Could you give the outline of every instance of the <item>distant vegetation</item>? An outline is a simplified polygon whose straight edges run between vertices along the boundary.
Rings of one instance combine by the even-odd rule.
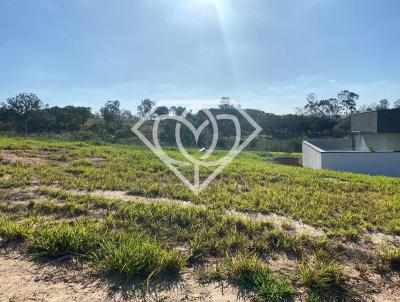
[[[93,113],[91,108],[78,106],[50,107],[41,100],[35,94],[22,93],[8,99],[0,107],[0,131],[5,134],[16,135],[34,135],[60,137],[71,140],[81,140],[104,141],[114,143],[141,143],[131,130],[134,123],[151,109],[154,104],[150,99],[142,100],[136,115],[122,109],[118,100],[107,101],[98,113]],[[301,140],[305,138],[332,137],[343,137],[349,135],[349,115],[357,110],[357,103],[359,96],[355,93],[345,90],[336,97],[324,100],[318,100],[315,94],[308,95],[306,104],[297,110],[296,114],[279,115],[254,109],[246,109],[247,113],[264,129],[261,134],[248,148],[255,150],[282,151],[299,151],[301,147]],[[223,97],[218,107],[211,109],[213,114],[227,113],[236,115],[240,120],[242,128],[242,134],[244,138],[251,133],[252,128],[234,108],[228,97]],[[227,148],[233,144],[235,133],[230,121],[219,121],[219,148]],[[159,136],[160,142],[165,145],[175,144],[175,121],[167,120],[160,123]],[[171,108],[159,107],[154,115],[180,115],[187,108],[172,106]],[[358,111],[364,111],[390,108],[389,102],[385,99],[376,104],[358,107]],[[196,126],[200,125],[206,118],[203,112],[189,112],[187,118]],[[212,129],[205,129],[199,140],[197,146],[208,146],[213,136]],[[182,141],[186,146],[196,146],[194,138],[188,129],[182,128]],[[151,122],[144,125],[142,131],[147,135],[151,134]],[[400,99],[393,104],[395,108],[400,108]]]

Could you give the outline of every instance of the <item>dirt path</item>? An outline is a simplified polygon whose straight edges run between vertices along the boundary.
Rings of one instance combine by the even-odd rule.
[[[320,237],[325,235],[324,231],[311,225],[304,223],[300,220],[296,220],[292,218],[272,213],[268,214],[243,212],[232,210],[227,210],[226,214],[247,219],[260,220],[272,223],[275,227],[289,227],[294,233],[306,233],[313,237]],[[203,204],[197,204],[190,201],[186,201],[175,199],[159,197],[155,198],[135,195],[131,195],[124,191],[98,190],[92,191],[66,190],[64,191],[73,195],[86,194],[95,197],[100,197],[110,199],[116,199],[129,202],[140,202],[151,203],[160,202],[177,204],[183,206],[193,206],[203,208],[207,208],[207,206]],[[391,242],[395,242],[400,245],[400,236],[389,235],[378,232],[373,232],[368,234],[368,236],[374,245],[378,247]],[[56,187],[52,187],[55,189],[63,189]],[[32,187],[36,189],[39,187]]]
[[[300,221],[272,213],[271,214],[251,213],[242,212],[230,210],[226,210],[226,214],[247,219],[258,220],[269,222],[276,226],[280,227],[283,225],[289,226],[294,232],[299,233],[304,232],[312,236],[318,237],[324,235],[324,232],[310,225],[305,224]],[[65,191],[74,195],[85,194],[95,197],[100,197],[110,199],[116,199],[131,202],[139,201],[140,202],[151,203],[160,202],[177,204],[183,206],[193,206],[205,209],[207,206],[203,204],[197,204],[190,201],[185,201],[176,199],[164,198],[159,197],[155,198],[134,195],[130,195],[123,191],[100,190],[90,191],[67,190]]]

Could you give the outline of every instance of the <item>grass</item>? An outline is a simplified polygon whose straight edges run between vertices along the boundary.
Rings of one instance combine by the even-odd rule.
[[[339,287],[343,281],[343,273],[340,267],[333,261],[325,262],[316,258],[315,260],[310,262],[306,261],[303,261],[301,267],[299,279],[300,283],[308,287],[313,290],[321,291]]]
[[[350,229],[349,238],[355,238],[360,234],[373,229],[392,234],[399,234],[399,223],[397,214],[400,209],[400,183],[398,179],[383,177],[373,177],[328,171],[315,171],[275,164],[259,152],[244,152],[222,172],[219,178],[211,183],[210,187],[198,196],[192,194],[149,150],[135,146],[98,146],[82,143],[47,141],[39,141],[23,139],[0,138],[0,149],[23,150],[31,156],[38,156],[65,164],[59,165],[49,162],[39,165],[18,164],[1,167],[0,173],[11,173],[13,178],[0,181],[0,187],[19,187],[28,185],[35,181],[43,185],[59,184],[66,189],[80,189],[93,190],[98,189],[127,191],[133,194],[152,197],[167,197],[191,201],[209,206],[227,208],[243,211],[268,213],[273,212],[283,215],[288,215],[341,236]],[[200,172],[203,179],[211,169],[207,168]],[[167,150],[175,158],[179,158],[180,154],[172,150]],[[94,162],[90,158],[102,158],[106,161]],[[183,172],[189,174],[189,170],[184,168]]]
[[[10,240],[25,240],[25,246],[35,257],[48,259],[71,258],[82,260],[88,260],[95,264],[100,270],[106,273],[117,273],[124,276],[141,280],[148,280],[153,277],[163,277],[166,272],[170,275],[178,274],[185,264],[185,258],[176,251],[169,251],[162,247],[144,234],[136,233],[132,234],[123,232],[114,233],[107,231],[103,226],[81,220],[70,223],[64,222],[46,225],[39,225],[32,229],[20,224],[7,221],[0,221],[0,235]]]
[[[154,275],[158,275],[167,272],[169,276],[178,274],[185,265],[186,260],[183,256],[176,252],[164,250],[157,243],[149,241],[146,237],[124,233],[120,233],[111,241],[106,241],[102,243],[101,249],[104,259],[99,259],[106,272],[116,272],[124,275],[128,277],[136,277],[149,279]]]
[[[291,285],[287,280],[279,278],[275,278],[269,269],[268,266],[258,259],[257,256],[250,254],[239,254],[233,257],[227,257],[222,261],[222,265],[220,265],[211,270],[202,272],[200,277],[203,281],[218,280],[227,280],[249,291],[253,292],[253,301],[268,301],[272,302],[279,301],[285,301],[289,299],[293,293],[293,289]]]
[[[0,234],[1,238],[7,241],[21,241],[30,236],[31,231],[29,227],[25,224],[20,224],[9,220],[1,219],[0,222]]]
[[[384,247],[380,252],[378,260],[378,267],[382,270],[392,270],[399,271],[400,269],[400,248],[396,247],[392,248]]]
[[[255,301],[284,301],[297,294],[299,287],[310,292],[309,301],[319,301],[321,292],[334,290],[345,286],[341,266],[353,256],[341,254],[340,244],[362,243],[366,234],[377,231],[387,234],[400,234],[399,212],[400,208],[400,179],[377,177],[327,171],[317,171],[275,164],[272,160],[279,153],[243,152],[197,197],[148,150],[139,146],[108,145],[0,137],[0,150],[7,150],[20,158],[13,162],[3,161],[0,167],[0,236],[3,241],[19,243],[28,253],[44,259],[74,258],[88,263],[96,270],[105,275],[114,274],[143,281],[163,278],[179,274],[189,268],[204,273],[201,279],[211,281],[224,280],[244,290],[249,290]],[[292,218],[323,230],[326,236],[317,236],[296,231],[296,225],[284,221],[280,228],[266,220],[229,214],[226,210],[244,213],[274,213]],[[278,255],[288,257],[299,265],[292,276],[273,273],[266,263]],[[151,202],[140,201],[130,202],[113,198],[96,197],[76,190],[87,192],[98,190],[119,190],[135,196],[152,197]],[[376,261],[392,270],[398,269],[400,261],[399,252],[395,246],[380,251]],[[161,197],[169,199],[189,201],[191,206],[159,201]],[[26,157],[41,158],[40,163],[34,165],[23,161]],[[180,154],[171,148],[167,152],[171,157],[182,159]],[[201,179],[205,178],[211,170],[207,168],[200,170]],[[190,177],[192,171],[183,167],[181,172]],[[224,153],[219,151],[209,159],[214,159]]]
[[[294,247],[300,251],[306,250],[312,241],[305,243],[294,235],[277,230],[268,223],[229,216],[221,211],[198,207],[186,207],[174,204],[156,203],[148,204],[140,202],[129,203],[84,195],[73,196],[60,190],[48,189],[39,189],[40,194],[48,198],[57,198],[58,202],[52,201],[51,205],[57,204],[56,211],[51,207],[36,206],[36,200],[18,208],[18,217],[23,220],[19,222],[4,221],[0,225],[0,234],[2,238],[7,232],[7,239],[22,241],[26,250],[42,259],[72,258],[91,263],[101,272],[107,274],[115,274],[144,281],[156,278],[163,278],[176,275],[188,265],[200,265],[212,258],[225,262],[232,258],[232,265],[225,266],[234,270],[225,275],[224,279],[240,287],[253,289],[255,293],[254,299],[261,301],[283,301],[292,294],[290,282],[281,278],[276,278],[260,260],[247,259],[242,255],[254,255],[254,257],[264,257],[273,251],[286,251],[291,253]],[[63,210],[67,216],[71,204],[78,208],[83,203],[87,211],[70,221],[59,220]],[[269,245],[267,238],[280,238]],[[187,247],[187,253],[178,250],[183,246]],[[250,284],[245,284],[246,278],[252,278]],[[249,269],[246,277],[245,266]],[[287,244],[277,244],[278,240]],[[30,225],[24,221],[33,221]],[[3,215],[10,213],[3,210]],[[92,212],[98,213],[94,218]],[[226,257],[227,253],[233,256]]]
[[[237,284],[243,287],[254,287],[256,294],[256,300],[265,301],[282,301],[290,297],[293,291],[290,283],[283,279],[277,279],[273,278],[271,273],[267,266],[260,261],[255,256],[249,255],[238,255],[228,260],[227,265],[226,263],[228,279]]]

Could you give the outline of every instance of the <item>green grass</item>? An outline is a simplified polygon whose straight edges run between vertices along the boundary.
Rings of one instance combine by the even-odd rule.
[[[356,238],[359,234],[373,229],[394,234],[400,234],[398,215],[400,208],[400,180],[386,177],[374,177],[328,171],[317,171],[275,164],[258,152],[244,152],[222,172],[220,177],[211,183],[210,187],[198,196],[193,195],[177,177],[146,148],[134,146],[98,146],[82,143],[47,141],[39,141],[23,139],[0,138],[0,149],[24,150],[50,160],[63,160],[64,165],[57,165],[51,162],[40,165],[7,165],[0,169],[5,173],[12,173],[13,177],[8,180],[0,180],[0,188],[26,186],[36,181],[43,185],[51,185],[55,183],[67,189],[93,189],[124,190],[133,194],[154,197],[160,196],[192,201],[214,207],[228,208],[243,211],[268,213],[273,212],[284,215],[288,215],[341,236],[350,229],[349,238]],[[172,150],[167,150],[172,157],[181,158],[180,154]],[[200,172],[203,178],[211,171],[208,167]],[[94,157],[107,159],[96,163],[89,160]],[[184,169],[184,173],[189,174],[189,169]]]
[[[16,223],[12,221],[4,219],[0,219],[0,237],[6,240],[7,241],[21,241],[30,236],[31,230],[28,225],[19,223]]]
[[[153,240],[144,234],[137,233],[115,232],[108,231],[105,226],[81,220],[70,223],[62,222],[44,225],[37,225],[32,228],[11,221],[0,221],[0,235],[9,240],[20,241],[24,240],[26,249],[36,257],[49,259],[70,258],[89,261],[95,264],[102,271],[106,273],[117,273],[124,276],[141,280],[147,280],[153,277],[163,277],[166,272],[170,276],[179,273],[184,266],[186,261],[185,257],[175,251],[169,251],[162,247]]]
[[[227,280],[249,291],[253,292],[253,301],[267,301],[271,302],[280,301],[285,301],[290,298],[293,292],[293,289],[290,283],[286,280],[274,277],[266,264],[259,260],[256,255],[248,254],[239,254],[233,257],[227,257],[223,260],[222,264],[211,270],[207,271],[201,272],[200,278],[205,281],[216,280]]]
[[[0,223],[0,235],[7,234],[7,239],[22,241],[25,249],[37,257],[44,259],[72,258],[91,263],[101,272],[107,274],[115,274],[141,280],[177,275],[187,265],[201,265],[211,259],[224,262],[231,270],[223,278],[240,287],[253,289],[257,301],[283,301],[292,294],[290,282],[281,278],[275,277],[257,257],[266,257],[269,253],[279,251],[291,253],[295,250],[306,251],[315,242],[308,240],[298,239],[296,235],[277,230],[268,223],[230,216],[221,211],[198,207],[186,207],[174,204],[156,203],[148,204],[140,202],[131,203],[94,197],[87,195],[73,196],[60,190],[39,189],[40,193],[47,198],[53,198],[50,207],[37,206],[35,201],[18,206],[18,215],[20,222],[5,220]],[[65,209],[64,204],[78,206],[84,204],[87,211],[69,221],[60,220],[62,211],[68,216],[69,208]],[[180,252],[180,247],[186,247],[187,252]],[[245,278],[253,278],[246,285]],[[1,215],[9,215],[8,211],[3,211]],[[242,255],[255,255],[248,259]]]
[[[178,253],[173,251],[168,251],[160,247],[157,243],[150,241],[143,236],[134,235],[125,233],[118,233],[112,241],[106,241],[102,243],[101,250],[101,256],[100,261],[106,272],[116,272],[128,277],[136,277],[149,279],[154,275],[166,273],[170,276],[178,274],[185,265],[186,259]]]
[[[176,275],[188,268],[204,272],[202,280],[224,280],[251,292],[253,299],[261,301],[284,301],[295,295],[297,287],[310,292],[309,301],[318,301],[321,292],[335,290],[344,286],[344,277],[341,267],[352,255],[340,255],[340,244],[359,244],[372,230],[389,234],[400,234],[399,212],[400,208],[400,179],[326,171],[317,171],[276,164],[271,160],[280,153],[243,152],[197,197],[150,151],[140,146],[110,145],[0,137],[0,150],[10,150],[18,156],[41,158],[41,163],[33,165],[22,160],[15,163],[3,162],[0,166],[0,238],[7,242],[18,242],[25,251],[43,259],[73,258],[86,262],[102,274],[115,274],[144,281]],[[294,225],[285,222],[279,228],[266,221],[229,215],[226,210],[233,210],[248,213],[277,213],[325,230],[325,237],[296,232]],[[133,202],[97,197],[82,193],[78,194],[72,190],[117,190],[154,199],[150,202]],[[292,277],[272,273],[265,261],[282,254],[300,265]],[[399,253],[397,248],[389,247],[378,254],[376,261],[392,270],[398,269]],[[190,201],[192,206],[157,201],[160,197]],[[172,158],[183,159],[177,151],[168,148],[167,152]],[[212,170],[205,167],[200,174],[203,180]],[[191,172],[188,167],[181,171],[190,178]],[[223,151],[217,151],[211,160],[223,155]],[[326,258],[316,256],[317,251]],[[189,151],[197,157],[196,150]],[[205,269],[211,263],[213,269]],[[19,192],[25,189],[32,192]]]
[[[227,269],[228,278],[242,287],[251,286],[255,288],[256,294],[256,300],[261,301],[282,301],[290,297],[293,291],[289,282],[282,279],[274,279],[270,271],[266,265],[259,261],[256,257],[247,255],[239,255],[228,260]]]
[[[330,261],[326,262],[318,259],[313,260],[315,261],[304,261],[301,266],[300,274],[299,279],[302,284],[314,290],[322,291],[340,286],[343,281],[343,273],[341,269],[334,261]]]
[[[385,270],[389,269],[393,270],[398,271],[400,270],[400,248],[394,247],[396,248],[390,248],[384,247],[380,252],[378,260],[378,267],[381,269]]]

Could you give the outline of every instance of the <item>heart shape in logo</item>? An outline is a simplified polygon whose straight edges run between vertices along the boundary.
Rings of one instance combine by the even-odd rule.
[[[188,112],[185,110],[180,116],[162,115],[152,118],[159,105],[153,107],[150,111],[135,124],[132,130],[171,170],[181,181],[187,185],[189,189],[193,191],[196,195],[206,188],[211,181],[262,131],[260,126],[248,115],[246,111],[240,108],[235,108],[255,129],[248,138],[240,145],[241,135],[241,129],[239,121],[235,115],[227,114],[220,114],[215,116],[207,109],[202,109],[208,119],[201,124],[197,129],[191,122],[186,119]],[[213,137],[210,147],[199,160],[188,153],[184,147],[181,140],[181,127],[183,123],[192,133],[197,144],[200,134],[211,124],[213,131]],[[230,151],[223,157],[214,161],[205,161],[214,151],[218,141],[218,120],[230,120],[234,123],[236,132],[235,141]],[[175,137],[177,146],[181,153],[188,161],[179,161],[168,156],[163,150],[159,142],[158,135],[159,123],[164,120],[175,120],[177,123],[175,129]],[[154,120],[152,135],[153,143],[148,140],[138,129],[148,120]],[[193,166],[194,174],[194,183],[191,183],[176,167]],[[200,166],[209,167],[215,166],[216,168],[212,174],[208,176],[206,180],[200,183]]]

